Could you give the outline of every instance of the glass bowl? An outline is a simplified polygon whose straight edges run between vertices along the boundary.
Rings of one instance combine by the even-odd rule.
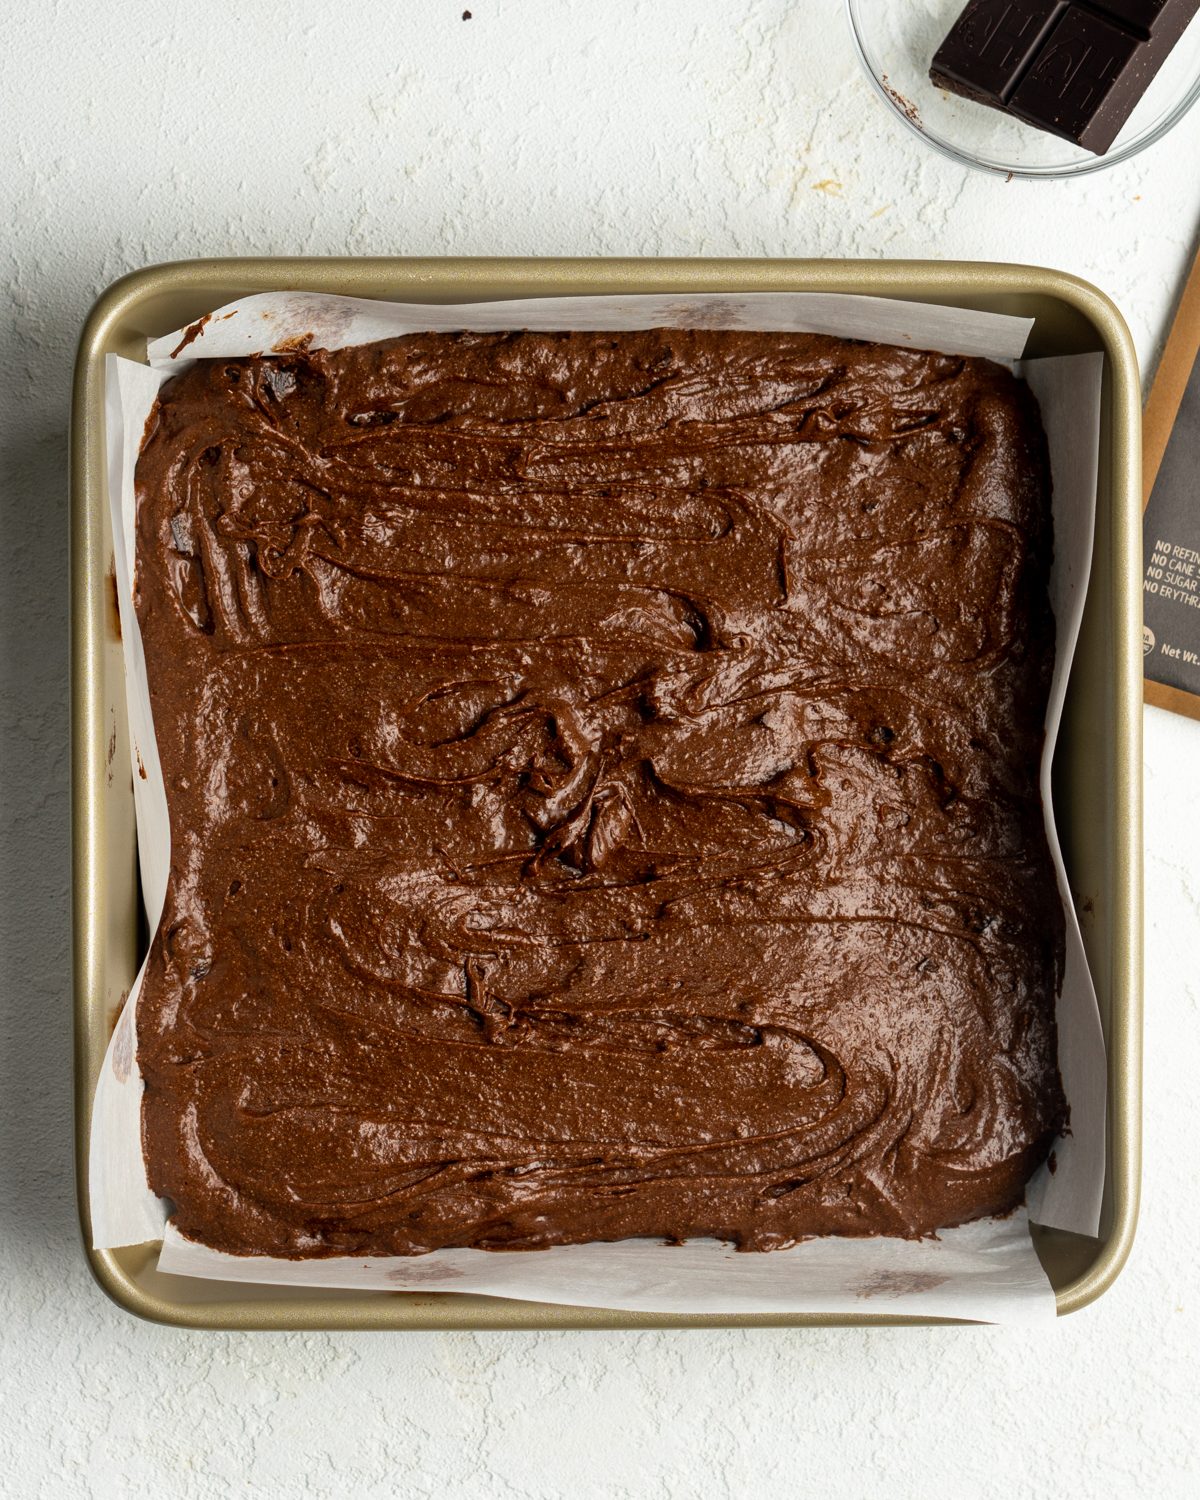
[[[1191,24],[1162,67],[1107,154],[1100,157],[993,109],[939,89],[928,77],[933,55],[962,11],[966,0],[846,0],[847,15],[857,52],[875,91],[902,124],[939,153],[968,166],[1009,177],[1056,179],[1083,175],[1123,163],[1163,137],[1186,113],[1200,95],[1200,14]]]

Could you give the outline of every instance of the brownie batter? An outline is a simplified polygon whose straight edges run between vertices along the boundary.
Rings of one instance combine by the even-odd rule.
[[[627,334],[429,334],[337,352],[194,363],[161,391],[139,462],[136,595],[171,820],[171,878],[137,1011],[149,1179],[184,1234],[226,1251],[304,1257],[713,1235],[761,1251],[819,1234],[915,1236],[1014,1206],[1064,1119],[1053,1015],[1064,933],[1036,781],[1053,650],[1048,460],[1035,400],[993,363],[810,336],[664,330]]]

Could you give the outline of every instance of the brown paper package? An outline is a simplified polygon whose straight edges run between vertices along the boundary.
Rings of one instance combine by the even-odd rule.
[[[1161,532],[1162,512],[1166,511],[1171,543],[1200,553],[1200,491],[1193,497],[1186,476],[1200,459],[1193,432],[1196,422],[1179,420],[1200,408],[1200,263],[1199,255],[1187,283],[1144,413],[1144,503],[1147,513],[1145,585],[1151,585],[1152,544]],[[1163,607],[1151,605],[1152,592],[1143,597],[1147,605],[1145,702],[1200,720],[1200,693],[1179,685],[1180,675],[1187,673],[1200,688],[1200,666],[1191,671],[1181,658],[1162,655],[1164,644],[1200,657],[1200,609],[1172,609],[1172,636],[1180,638],[1167,643],[1152,632]],[[1187,529],[1179,532],[1181,513]],[[1176,682],[1158,679],[1175,676]]]

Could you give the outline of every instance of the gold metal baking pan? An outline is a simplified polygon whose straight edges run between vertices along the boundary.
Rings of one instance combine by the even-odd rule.
[[[90,1249],[87,1140],[92,1093],[113,1020],[135,974],[140,944],[134,813],[125,723],[122,656],[115,619],[103,428],[103,357],[108,351],[144,360],[146,342],[244,294],[289,288],[407,301],[451,302],[597,293],[795,290],[870,294],[1033,316],[1032,355],[1101,351],[1105,354],[1098,511],[1091,585],[1055,767],[1058,824],[1100,1001],[1109,1058],[1108,1164],[1101,1238],[1035,1230],[1036,1245],[1064,1313],[1080,1309],[1111,1285],[1129,1254],[1139,1197],[1142,1021],[1140,380],[1128,330],[1114,305],[1090,284],[1053,270],[1002,264],[815,260],[278,259],[193,261],[152,267],[124,277],[100,296],[84,327],[75,371],[71,434],[72,770],[76,1151],[80,1218],[92,1270],[107,1294],[133,1313],[168,1324],[216,1328],[446,1329],[872,1325],[924,1321],[869,1312],[839,1318],[810,1315],[683,1316],[598,1310],[462,1295],[268,1289],[159,1275],[154,1244],[108,1252]]]

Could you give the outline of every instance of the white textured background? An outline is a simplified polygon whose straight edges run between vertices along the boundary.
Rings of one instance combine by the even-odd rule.
[[[84,1270],[72,1205],[69,1078],[65,439],[73,342],[93,296],[121,272],[160,259],[242,253],[438,253],[954,256],[1039,261],[1089,276],[1118,300],[1151,370],[1200,227],[1200,113],[1141,161],[1073,184],[1035,185],[964,174],[901,133],[858,76],[836,0],[496,0],[419,0],[119,0],[0,1],[7,52],[0,92],[2,318],[0,680],[2,851],[0,894],[0,1491],[31,1497],[583,1497],[699,1496],[1076,1497],[1195,1494],[1198,1398],[1200,1077],[1200,726],[1147,711],[1148,963],[1146,1194],[1140,1237],[1128,1270],[1098,1305],[1037,1336],[997,1330],[514,1335],[202,1335],[142,1326],[107,1304]]]

